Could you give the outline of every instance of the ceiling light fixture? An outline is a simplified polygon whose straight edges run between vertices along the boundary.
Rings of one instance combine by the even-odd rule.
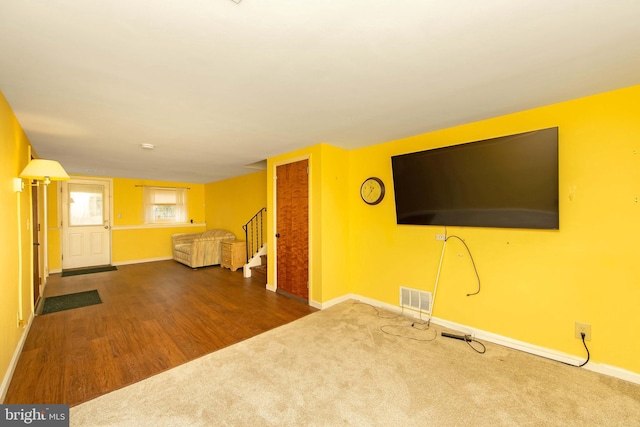
[[[139,145],[141,148],[147,150],[151,150],[155,149],[155,145],[148,143],[143,143]]]

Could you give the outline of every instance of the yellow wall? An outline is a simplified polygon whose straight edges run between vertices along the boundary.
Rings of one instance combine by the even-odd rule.
[[[112,178],[112,195],[113,210],[112,227],[112,263],[117,264],[170,258],[172,254],[170,242],[172,234],[205,231],[205,213],[204,184],[200,184],[120,178]],[[143,219],[143,205],[142,190],[141,185],[153,186],[188,187],[187,198],[189,219],[193,219],[194,224],[170,226],[161,226],[145,225]],[[50,271],[56,272],[61,270],[60,224],[59,219],[60,209],[58,205],[59,183],[57,188],[49,191],[48,209],[49,229],[49,263]]]
[[[56,181],[47,186],[47,251],[49,271],[61,271],[61,259],[62,253],[60,223],[58,201],[58,194],[60,194],[60,182]]]
[[[319,303],[344,295],[348,289],[349,220],[348,205],[348,185],[349,179],[348,152],[344,150],[324,144],[320,144],[268,159],[267,182],[267,192],[268,236],[275,236],[275,169],[278,165],[309,158],[309,274],[310,300]],[[268,283],[276,287],[275,266],[275,257],[269,257]],[[268,253],[275,253],[275,239],[268,238]]]
[[[319,262],[321,266],[322,276],[321,296],[316,301],[327,301],[343,295],[349,289],[350,253],[349,235],[350,225],[350,218],[348,205],[349,195],[349,156],[347,151],[325,144],[321,144],[320,177],[321,181],[320,190],[320,218],[314,218],[319,224],[321,236],[321,242]],[[314,295],[318,295],[317,289]]]
[[[113,209],[114,215],[113,222],[114,228],[112,232],[112,260],[114,264],[166,258],[171,257],[172,253],[170,242],[172,234],[188,232],[201,232],[205,230],[205,225],[193,226],[157,227],[144,225],[143,216],[143,207],[142,188],[137,186],[145,185],[150,186],[188,187],[187,198],[189,219],[195,224],[203,224],[205,220],[205,211],[204,184],[142,180],[135,179],[113,178]]]
[[[434,316],[482,330],[578,356],[585,356],[581,341],[574,338],[574,322],[579,321],[592,324],[592,340],[589,344],[592,360],[640,373],[640,341],[630,338],[629,332],[640,326],[637,313],[640,296],[640,270],[636,244],[640,236],[640,86],[628,88],[351,151],[349,206],[351,212],[350,269],[350,292],[398,306],[399,285],[433,291],[442,242],[435,241],[435,234],[444,232],[442,227],[396,225],[390,157],[393,155],[555,126],[559,126],[560,231],[546,231],[449,227],[447,232],[462,237],[470,247],[482,281],[482,291],[478,296],[466,297],[477,288],[472,267],[463,245],[453,239],[448,245],[434,309]],[[380,176],[386,184],[388,195],[378,206],[367,206],[359,200],[358,188],[367,176]]]
[[[435,240],[435,234],[444,232],[442,227],[396,226],[390,156],[399,154],[549,127],[560,127],[560,231],[546,231],[449,227],[448,232],[464,238],[472,251],[483,284],[478,296],[466,297],[477,286],[468,255],[455,239],[448,244],[434,312],[437,317],[558,351],[583,356],[581,342],[573,337],[575,320],[592,324],[592,338],[589,344],[593,361],[640,373],[640,343],[627,335],[637,324],[636,307],[640,297],[640,273],[635,246],[640,232],[640,86],[633,87],[350,151],[320,144],[269,159],[267,171],[204,185],[114,178],[113,262],[170,257],[169,236],[176,232],[203,231],[203,227],[169,229],[142,227],[141,215],[142,197],[135,185],[189,185],[190,216],[197,223],[207,221],[207,228],[228,228],[241,237],[241,225],[266,203],[268,251],[274,253],[275,166],[308,157],[310,166],[310,300],[321,303],[352,293],[397,306],[399,286],[433,290],[442,243]],[[0,203],[11,208],[0,210],[2,217],[0,292],[1,369],[6,369],[21,332],[16,323],[18,285],[26,295],[22,310],[30,314],[30,266],[19,276],[17,250],[20,246],[24,258],[29,260],[30,235],[24,229],[28,219],[29,201],[22,196],[20,223],[15,192],[11,191],[11,180],[26,165],[29,144],[4,98],[0,98],[0,183]],[[360,184],[368,176],[379,176],[386,182],[387,196],[378,206],[366,206],[359,197]],[[55,228],[56,193],[49,192],[49,226]],[[274,257],[270,257],[268,283],[275,285]],[[50,229],[49,244],[59,246],[59,236]]]
[[[13,191],[13,181],[28,163],[30,144],[7,101],[0,91],[0,207],[0,279],[0,373],[2,373],[3,383],[8,380],[7,374],[13,354],[22,336],[26,324],[33,311],[32,266],[30,218],[31,214],[30,191],[28,187],[20,194]]]
[[[231,179],[209,184],[201,184],[118,178],[112,178],[112,200],[113,204],[112,233],[112,264],[132,262],[149,261],[171,257],[170,239],[172,234],[190,232],[199,232],[214,228],[225,228],[235,232],[239,239],[244,239],[243,225],[262,207],[266,207],[266,172],[262,171]],[[189,188],[187,195],[189,217],[194,223],[182,226],[160,226],[145,225],[143,219],[143,202],[141,185],[185,187]],[[56,272],[61,270],[60,209],[58,202],[60,191],[60,183],[55,183],[50,186],[48,194],[48,231],[49,265],[50,271]],[[205,205],[211,206],[206,210]]]
[[[187,192],[188,214],[193,223],[205,223],[204,184],[199,184],[180,182],[169,182],[153,180],[147,180],[120,178],[113,178],[113,210],[114,214],[113,223],[115,227],[120,226],[143,225],[143,207],[142,186],[186,187],[190,189]]]
[[[248,222],[260,209],[266,207],[266,171],[260,171],[229,179],[207,184],[205,186],[206,221],[209,229],[221,228],[233,232],[239,240],[245,240],[245,234],[242,226]]]

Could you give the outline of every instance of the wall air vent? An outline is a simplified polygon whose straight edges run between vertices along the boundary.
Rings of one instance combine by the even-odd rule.
[[[403,287],[400,287],[400,306],[405,309],[410,309],[422,312],[431,313],[431,306],[432,296],[431,292],[423,291],[415,289]]]

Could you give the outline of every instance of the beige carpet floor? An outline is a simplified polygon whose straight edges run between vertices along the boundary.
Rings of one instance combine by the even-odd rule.
[[[640,426],[640,385],[631,383],[488,343],[484,354],[475,353],[465,342],[439,336],[441,328],[433,324],[425,331],[421,325],[411,326],[412,320],[353,301],[347,301],[132,385],[71,408],[70,419],[73,426],[437,426]]]

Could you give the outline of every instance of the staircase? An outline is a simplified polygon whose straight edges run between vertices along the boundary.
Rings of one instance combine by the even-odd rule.
[[[261,264],[257,266],[250,267],[251,272],[251,276],[255,278],[261,282],[261,283],[266,284],[267,282],[267,255],[265,254],[260,256]]]
[[[242,227],[245,232],[246,250],[246,263],[243,269],[243,274],[245,278],[251,277],[255,274],[260,277],[264,276],[263,280],[266,285],[267,280],[266,277],[266,243],[264,238],[265,228],[264,224],[265,218],[266,208],[262,208]]]

